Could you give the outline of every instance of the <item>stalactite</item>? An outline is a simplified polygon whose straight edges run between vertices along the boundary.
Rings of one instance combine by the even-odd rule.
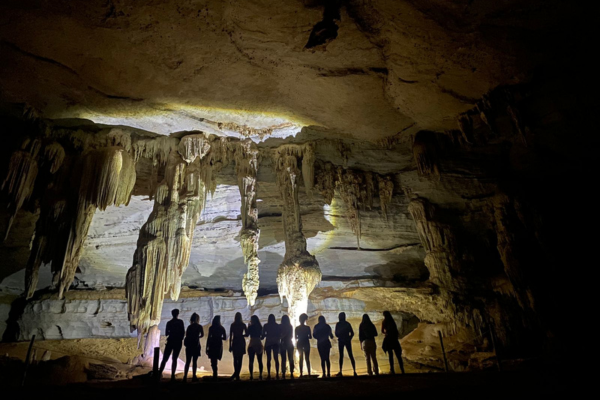
[[[380,206],[385,219],[388,220],[388,207],[391,203],[393,194],[394,185],[392,181],[388,176],[384,177],[378,176],[378,185],[380,202]]]
[[[65,162],[64,149],[58,144],[52,144],[47,146],[44,152],[45,162],[48,162],[50,172],[55,171],[57,176],[54,183],[45,190],[31,252],[26,269],[25,286],[28,299],[36,291],[38,271],[42,262],[52,262],[53,282],[61,299],[72,283],[82,254],[83,248],[96,208],[104,209],[111,205],[128,204],[136,180],[135,163],[130,155],[122,147],[114,146],[88,150],[80,156],[73,156],[68,168],[63,168],[57,173],[57,165]]]
[[[440,174],[437,157],[435,133],[424,131],[420,131],[415,137],[412,149],[415,162],[416,162],[419,175],[424,176],[440,176]]]
[[[428,269],[430,273],[430,280],[434,283],[441,287],[451,290],[457,289],[458,285],[456,281],[453,277],[452,271],[457,269],[456,249],[454,236],[448,227],[435,221],[434,209],[432,205],[424,199],[420,198],[415,198],[410,201],[408,208],[415,222],[421,241],[426,252],[425,265]]]
[[[23,205],[25,201],[29,199],[33,191],[38,171],[38,163],[37,159],[41,144],[39,140],[35,139],[33,140],[27,139],[22,145],[20,150],[13,153],[10,160],[8,168],[8,173],[2,185],[2,190],[7,190],[9,197],[9,207],[11,214],[5,235],[5,240],[9,233],[16,215]]]
[[[388,211],[388,207],[391,202],[394,186],[392,179],[388,176],[381,176],[368,171],[345,169],[340,166],[335,167],[330,163],[320,163],[315,175],[315,187],[325,199],[328,204],[331,204],[336,192],[336,191],[344,203],[346,218],[352,230],[356,234],[358,246],[360,248],[361,229],[360,212],[366,210],[371,210],[373,206],[373,201],[375,194],[375,184],[374,180],[377,179],[378,191],[383,218],[387,221]]]
[[[276,153],[275,161],[278,185],[283,202],[283,221],[286,251],[283,261],[278,270],[277,281],[279,294],[282,301],[285,296],[289,304],[288,312],[294,324],[298,324],[299,315],[307,311],[309,295],[320,281],[322,276],[317,259],[307,251],[306,240],[302,232],[302,225],[298,194],[298,183],[300,175],[296,150],[287,148],[280,148]]]
[[[178,300],[181,287],[181,278],[189,262],[194,231],[204,205],[207,193],[213,191],[216,186],[215,174],[233,159],[234,141],[212,135],[194,134],[182,137],[177,151],[171,151],[168,156],[164,180],[156,189],[154,208],[147,221],[141,229],[132,266],[127,275],[127,294],[129,319],[132,331],[137,330],[139,338],[147,336],[146,342],[154,340],[150,336],[159,322],[165,295],[169,295],[171,299]]]
[[[258,210],[256,202],[257,189],[258,155],[259,153],[256,144],[250,140],[246,140],[240,143],[235,156],[237,177],[241,198],[242,229],[240,235],[240,240],[244,257],[244,261],[247,265],[247,273],[243,275],[242,286],[249,306],[254,306],[258,291],[259,285],[259,271],[258,244],[260,233],[258,226]]]

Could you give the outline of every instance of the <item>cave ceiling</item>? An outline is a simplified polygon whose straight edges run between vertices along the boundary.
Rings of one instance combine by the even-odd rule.
[[[470,109],[479,98],[495,86],[522,82],[541,59],[544,49],[536,42],[547,33],[561,9],[541,6],[545,2],[415,1],[293,1],[259,0],[237,1],[206,0],[129,2],[116,0],[62,1],[6,0],[0,6],[0,41],[2,60],[0,67],[0,102],[25,103],[41,112],[45,118],[84,118],[99,123],[130,126],[162,134],[190,130],[234,136],[290,136],[305,126],[317,127],[323,132],[374,141],[401,132],[455,129],[457,114]]]

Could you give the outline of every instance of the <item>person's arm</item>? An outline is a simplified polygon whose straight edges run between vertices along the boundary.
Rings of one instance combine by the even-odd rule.
[[[245,325],[244,324],[243,331],[243,337],[247,337],[249,336],[248,327]]]
[[[200,325],[200,331],[199,338],[205,337],[204,336],[204,331],[202,325]]]
[[[262,332],[260,338],[262,340],[264,340],[267,335],[267,325],[266,323],[263,327]]]
[[[385,334],[386,333],[386,329],[385,324],[386,323],[382,322],[381,330],[382,334]]]
[[[349,334],[350,332],[350,336],[349,339],[351,340],[355,335],[355,333],[354,332],[351,324],[349,324],[350,329]]]
[[[222,333],[222,340],[224,341],[228,340],[227,339],[226,331],[224,327],[220,327],[222,328],[221,335]]]
[[[230,327],[229,344],[229,351],[230,353],[232,352],[232,348],[233,330],[233,324],[231,324]]]
[[[335,337],[339,338],[340,333],[339,332],[339,323],[336,323],[335,330]]]
[[[294,334],[296,341],[297,342],[299,338],[298,331],[298,327],[296,327],[294,331]]]
[[[171,321],[170,321],[166,324],[165,335],[165,336],[169,336],[170,334],[171,329],[170,324]]]
[[[333,335],[331,327],[329,327],[329,335],[332,340],[334,337],[334,335]]]
[[[308,338],[309,340],[313,338],[311,334],[311,331],[309,327],[308,330]]]

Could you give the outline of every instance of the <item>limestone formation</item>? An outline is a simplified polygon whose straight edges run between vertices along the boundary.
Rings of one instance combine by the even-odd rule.
[[[255,143],[250,140],[246,140],[239,145],[236,154],[236,168],[238,184],[241,200],[242,227],[240,234],[240,241],[244,257],[244,261],[247,265],[247,273],[243,276],[242,286],[248,302],[248,306],[254,306],[258,292],[259,284],[259,271],[258,244],[260,233],[258,226],[258,212],[256,200],[257,194],[258,149]]]
[[[302,221],[298,195],[299,189],[300,171],[298,167],[298,155],[302,155],[302,149],[294,146],[290,146],[277,149],[275,161],[277,176],[277,183],[283,203],[283,213],[282,217],[285,240],[285,254],[284,259],[277,272],[277,281],[278,289],[282,302],[285,296],[288,303],[288,312],[293,325],[299,325],[299,316],[307,311],[309,295],[320,281],[322,276],[317,259],[307,251],[306,239],[302,231]]]

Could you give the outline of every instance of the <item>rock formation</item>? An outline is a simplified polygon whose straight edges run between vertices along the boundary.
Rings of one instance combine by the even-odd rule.
[[[320,281],[322,276],[317,259],[307,251],[306,239],[302,231],[302,221],[298,196],[300,179],[299,157],[303,157],[305,149],[310,153],[310,147],[293,145],[278,148],[275,153],[275,161],[277,177],[277,182],[283,203],[283,212],[282,216],[285,239],[285,254],[284,259],[277,272],[277,282],[279,294],[282,302],[285,297],[288,303],[288,312],[293,325],[299,325],[299,316],[307,311],[309,295]],[[307,188],[312,187],[314,182],[310,180],[313,167],[307,164],[313,158],[309,155],[306,162],[302,159],[302,170],[307,171],[308,176],[303,178]]]

